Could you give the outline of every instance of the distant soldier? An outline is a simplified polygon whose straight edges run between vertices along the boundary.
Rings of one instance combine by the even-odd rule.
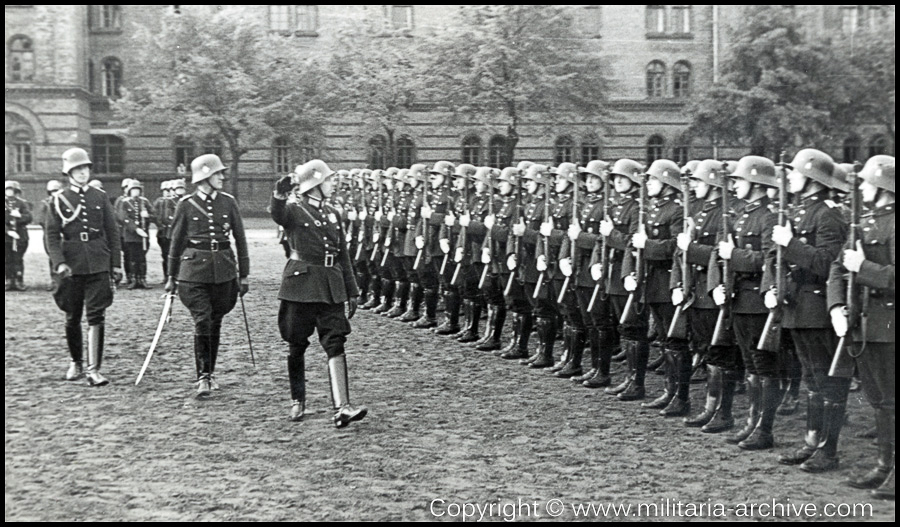
[[[373,248],[369,255],[369,261],[377,267],[377,273],[381,282],[381,296],[379,304],[372,308],[372,313],[382,314],[392,309],[396,290],[396,284],[395,279],[402,270],[402,266],[385,245],[385,241],[388,237],[391,225],[389,218],[394,209],[396,195],[394,189],[400,169],[392,167],[384,171],[381,177],[379,192],[380,196],[377,209],[373,215],[374,220],[373,231]]]
[[[121,280],[120,240],[116,222],[116,214],[105,193],[89,186],[91,162],[83,148],[71,148],[63,154],[63,173],[68,176],[69,186],[53,195],[51,211],[46,223],[45,238],[52,265],[56,271],[57,286],[53,296],[58,307],[66,313],[66,338],[71,359],[71,363],[66,375],[66,380],[78,380],[83,374],[83,341],[81,323],[82,314],[86,311],[88,326],[88,364],[86,378],[90,386],[101,386],[109,383],[100,372],[102,362],[105,327],[105,310],[113,303],[113,288],[110,279],[110,270],[116,280]]]
[[[5,291],[14,290],[22,291],[26,290],[23,279],[24,271],[23,258],[28,246],[28,237],[27,226],[32,220],[31,204],[20,197],[22,192],[19,182],[9,180],[5,182],[5,272],[6,276]]]
[[[168,255],[171,238],[170,240],[169,228],[174,217],[174,213],[177,202],[174,196],[174,180],[162,181],[161,187],[162,195],[155,200],[152,207],[156,214],[157,232],[157,241],[162,253],[163,283],[167,282],[168,276]]]
[[[128,197],[127,193],[127,189],[133,180],[130,178],[124,178],[121,183],[122,194],[115,198],[113,202],[113,206],[117,216],[117,224],[119,229],[120,241],[120,247],[124,248],[125,244],[124,235],[124,225],[119,214],[120,206],[121,202]],[[133,285],[133,271],[130,260],[127,258],[123,258],[126,281],[126,287],[130,289]]]
[[[53,213],[52,206],[54,194],[63,188],[62,182],[54,179],[47,182],[47,198],[43,199],[38,205],[36,217],[38,217],[42,227],[46,233],[48,217]],[[51,281],[46,287],[46,291],[53,291],[55,282],[55,270],[52,262],[48,257],[49,274]],[[42,236],[42,240],[45,252],[49,257],[49,252],[47,244],[46,236]]]
[[[191,164],[192,184],[197,186],[196,192],[179,200],[171,228],[171,241],[169,257],[169,278],[165,287],[166,292],[177,292],[181,301],[190,311],[194,321],[194,353],[197,378],[197,396],[206,396],[218,387],[214,374],[219,349],[222,320],[236,305],[238,294],[242,296],[248,292],[249,254],[241,215],[234,197],[221,191],[224,185],[226,168],[215,154],[206,154],[194,159]],[[230,240],[233,235],[237,250],[237,259],[232,249]]]
[[[444,216],[450,209],[453,194],[448,187],[449,180],[456,167],[450,161],[438,161],[429,172],[429,178],[423,191],[427,196],[427,200],[423,202],[420,210],[421,218],[416,227],[416,247],[419,251],[419,265],[417,269],[424,292],[425,314],[417,321],[412,324],[414,328],[427,329],[437,327],[437,312],[440,270],[443,254],[439,245],[439,230],[444,220]]]
[[[453,200],[444,218],[444,222],[439,228],[439,244],[442,255],[440,260],[443,271],[440,275],[441,289],[443,290],[446,315],[445,321],[434,330],[437,335],[458,335],[460,331],[459,319],[462,306],[462,289],[468,286],[471,298],[472,281],[477,291],[477,278],[472,279],[473,272],[470,261],[465,262],[465,266],[460,266],[460,270],[457,274],[454,258],[459,243],[467,244],[462,227],[457,222],[457,217],[463,216],[470,208],[469,200],[474,197],[474,192],[470,192],[476,169],[472,164],[460,164],[455,169],[453,175]],[[453,283],[453,275],[463,273],[457,282]]]
[[[397,318],[402,322],[414,322],[421,318],[421,307],[424,297],[420,271],[425,267],[420,261],[418,269],[414,268],[418,250],[416,246],[416,225],[420,221],[424,186],[428,184],[427,167],[423,164],[415,164],[410,167],[407,177],[407,183],[410,203],[405,213],[397,216],[394,221],[399,232],[403,233],[402,263],[409,285],[409,299],[406,311]]]
[[[126,262],[130,262],[132,277],[128,281],[128,289],[145,289],[149,287],[146,281],[147,268],[146,259],[146,254],[149,249],[149,223],[156,223],[156,217],[151,204],[147,198],[143,196],[143,184],[136,179],[131,179],[129,184],[126,188],[126,197],[120,201],[117,212],[123,227],[123,247]]]
[[[351,330],[349,322],[356,312],[358,291],[340,220],[335,209],[324,203],[334,192],[333,173],[323,161],[314,160],[296,168],[294,175],[282,177],[276,185],[270,208],[273,220],[285,228],[291,247],[291,255],[282,274],[283,278],[278,297],[281,301],[278,319],[282,338],[289,343],[288,369],[292,400],[290,420],[299,421],[304,416],[306,396],[305,381],[305,352],[309,345],[309,338],[316,330],[328,359],[328,371],[334,410],[333,422],[338,429],[364,418],[368,410],[364,407],[355,408],[350,405],[347,364],[344,345]],[[295,204],[287,204],[287,195],[293,191],[300,197]],[[348,307],[348,315],[344,311],[345,302]]]
[[[395,183],[391,210],[388,214],[387,220],[390,224],[384,242],[384,248],[388,251],[387,264],[391,270],[391,275],[394,280],[394,293],[395,301],[392,307],[381,314],[390,318],[396,318],[402,316],[406,311],[410,293],[410,283],[407,269],[404,260],[404,244],[407,231],[407,215],[415,197],[414,191],[410,184],[409,177],[409,169],[400,169],[394,177]]]

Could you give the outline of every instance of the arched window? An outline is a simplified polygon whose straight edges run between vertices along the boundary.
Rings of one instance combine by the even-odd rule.
[[[869,144],[869,148],[868,157],[872,157],[876,155],[881,155],[888,154],[889,145],[889,141],[884,135],[879,135],[872,138]]]
[[[679,166],[683,166],[689,161],[690,149],[688,146],[678,146],[673,148],[673,159]]]
[[[124,172],[124,141],[119,137],[112,135],[92,135],[92,162],[93,160],[92,172],[99,174],[118,174]]]
[[[570,136],[561,136],[555,140],[554,151],[555,161],[557,165],[566,162],[574,162],[574,155],[575,147],[574,142]]]
[[[399,168],[408,168],[413,164],[415,157],[414,153],[415,145],[411,138],[407,136],[401,136],[397,141],[397,153],[396,166]]]
[[[122,66],[120,61],[113,57],[103,59],[102,68],[102,95],[112,98],[116,98],[120,96],[120,91],[122,80]]]
[[[477,166],[480,164],[481,158],[481,142],[478,136],[471,135],[464,138],[462,144],[462,162]]]
[[[291,172],[292,168],[291,166],[290,143],[288,139],[284,137],[279,137],[274,140],[273,147],[272,160],[274,171],[279,175],[283,175]]]
[[[581,163],[584,165],[593,160],[600,160],[600,146],[599,141],[595,136],[591,135],[584,139],[581,144]]]
[[[386,159],[386,152],[387,142],[384,136],[378,135],[369,140],[368,146],[368,164],[370,169],[385,169]]]
[[[194,145],[192,141],[185,137],[181,136],[177,136],[174,143],[175,157],[175,167],[182,165],[187,168],[189,168],[192,160],[194,159]]]
[[[29,173],[33,171],[33,156],[34,132],[28,123],[18,115],[11,113],[5,113],[5,173],[10,174],[16,174]]]
[[[843,161],[847,163],[852,163],[860,160],[861,148],[861,141],[859,137],[854,135],[847,138],[843,143]]]
[[[660,61],[653,61],[648,65],[646,70],[647,92],[648,97],[655,98],[660,98],[665,96],[665,83],[666,69],[665,64]]]
[[[675,98],[686,98],[690,96],[691,84],[691,70],[690,66],[687,62],[681,61],[675,64],[673,68],[673,94]]]
[[[664,158],[664,147],[665,141],[660,135],[655,135],[650,137],[647,143],[647,163],[648,167],[653,161]]]
[[[491,138],[489,142],[488,161],[488,165],[493,168],[501,169],[507,167],[509,164],[506,148],[506,137],[501,135],[496,135]]]
[[[12,82],[29,82],[33,80],[35,71],[33,43],[31,39],[25,36],[16,36],[9,41],[8,48],[8,60],[7,64],[8,68],[7,79]]]

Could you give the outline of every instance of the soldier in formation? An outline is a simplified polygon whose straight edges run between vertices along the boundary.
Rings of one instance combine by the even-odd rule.
[[[5,188],[5,291],[15,290],[20,291],[26,290],[24,283],[24,270],[23,259],[29,243],[27,226],[32,220],[32,208],[30,203],[21,198],[22,190],[19,182],[11,180],[6,180]]]

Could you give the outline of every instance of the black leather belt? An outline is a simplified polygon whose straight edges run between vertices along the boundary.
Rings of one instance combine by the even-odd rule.
[[[207,241],[199,241],[189,240],[188,248],[200,250],[216,252],[216,251],[229,250],[230,248],[230,241],[224,241],[211,240]]]
[[[77,241],[86,242],[90,240],[94,240],[102,238],[103,234],[100,232],[82,232],[77,235],[68,235],[64,234],[64,239],[67,241]]]
[[[319,265],[327,267],[333,267],[335,263],[335,254],[326,254],[323,260],[311,260],[310,258],[300,254],[298,251],[292,250],[289,257],[291,260],[304,262],[313,265]]]

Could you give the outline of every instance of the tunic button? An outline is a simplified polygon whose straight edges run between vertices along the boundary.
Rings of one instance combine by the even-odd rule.
[[[745,218],[749,217],[749,214],[745,214],[744,213],[743,218]]]
[[[800,222],[802,220],[800,219],[802,218],[799,217],[795,218],[795,220],[796,222]]]
[[[804,214],[807,212],[804,210],[800,210],[799,212],[800,214]]]
[[[876,222],[876,220],[874,219],[870,219],[869,222],[871,224],[875,224]]]
[[[292,274],[297,275],[299,275],[299,273],[300,272],[296,271]]]

